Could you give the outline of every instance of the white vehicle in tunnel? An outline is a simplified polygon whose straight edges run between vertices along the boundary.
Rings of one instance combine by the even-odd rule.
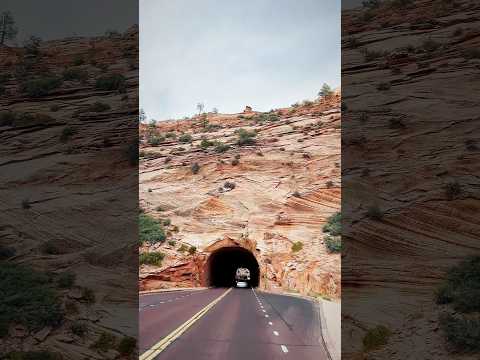
[[[236,287],[239,288],[246,288],[248,287],[248,283],[244,281],[237,281],[236,283]]]
[[[244,288],[248,287],[248,281],[250,281],[250,270],[247,268],[237,268],[235,277],[236,283],[236,287],[240,288]]]

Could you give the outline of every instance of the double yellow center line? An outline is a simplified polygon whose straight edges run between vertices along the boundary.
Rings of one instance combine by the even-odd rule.
[[[233,288],[230,288],[220,296],[214,300],[197,313],[192,317],[177,328],[157,343],[153,345],[150,349],[143,353],[139,358],[139,360],[152,360],[168,347],[168,346],[183,334],[189,328],[197,321],[202,317],[213,307],[227,295]]]

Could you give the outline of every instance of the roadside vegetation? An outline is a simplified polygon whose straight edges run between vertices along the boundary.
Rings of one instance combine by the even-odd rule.
[[[145,214],[139,214],[139,238],[141,244],[146,243],[152,244],[159,243],[163,243],[166,239],[165,232],[161,221],[157,220],[150,216]]]
[[[458,352],[480,353],[480,257],[476,256],[468,259],[459,264],[448,271],[444,283],[436,290],[436,304],[445,306],[446,310],[440,318],[440,326],[451,351]]]
[[[46,326],[56,327],[63,321],[63,314],[61,305],[56,292],[55,285],[47,274],[39,272],[27,267],[15,265],[8,263],[2,263],[0,266],[0,287],[2,294],[0,298],[0,338],[6,336],[10,325],[13,324],[23,324],[28,330],[37,331]]]
[[[323,232],[325,233],[324,237],[324,241],[327,248],[330,253],[336,253],[341,252],[342,245],[341,242],[341,213],[339,212],[328,218],[327,223],[323,227]]]

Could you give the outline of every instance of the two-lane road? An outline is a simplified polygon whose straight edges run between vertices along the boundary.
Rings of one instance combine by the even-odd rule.
[[[318,311],[314,304],[307,300],[295,297],[272,294],[250,289],[218,289],[195,291],[179,291],[142,295],[140,299],[140,354],[154,354],[148,357],[144,355],[145,360],[185,360],[189,359],[204,360],[268,360],[281,359],[304,360],[319,360],[328,359],[321,337],[321,325]],[[175,339],[167,346],[158,346],[162,339]],[[183,324],[189,325],[181,331],[174,332]],[[208,305],[223,295],[212,307]],[[194,320],[188,321],[195,316]]]

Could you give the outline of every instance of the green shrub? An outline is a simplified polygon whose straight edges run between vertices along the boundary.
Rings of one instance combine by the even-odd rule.
[[[165,139],[165,138],[161,136],[153,135],[149,137],[148,141],[149,145],[153,146],[157,146],[166,140]]]
[[[296,241],[298,242],[293,243],[291,248],[292,252],[297,252],[303,249],[303,243],[300,241]]]
[[[383,213],[381,209],[376,205],[371,205],[367,210],[367,214],[366,212],[367,217],[373,220],[379,221],[382,220],[384,214]]]
[[[86,70],[78,68],[68,68],[63,71],[62,75],[64,80],[67,81],[80,81],[85,82],[88,78],[88,73]]]
[[[117,90],[122,91],[125,89],[126,85],[126,80],[124,76],[120,74],[109,74],[111,75],[106,75],[99,77],[96,81],[96,86],[95,86],[97,90],[110,91]]]
[[[206,149],[209,147],[214,146],[215,143],[212,141],[210,141],[206,139],[202,139],[200,146],[201,148],[205,150]]]
[[[251,145],[256,143],[255,137],[257,135],[255,131],[249,131],[242,128],[238,130],[237,129],[236,133],[238,136],[237,144],[242,146],[245,145]]]
[[[335,237],[328,235],[327,234],[324,238],[325,244],[329,252],[334,253],[342,252],[341,251],[342,244],[341,242],[341,238],[339,237]]]
[[[46,76],[40,78],[28,80],[22,84],[20,90],[24,93],[31,97],[39,97],[47,95],[53,90],[61,86],[64,80],[55,76]]]
[[[165,136],[166,138],[170,138],[175,139],[176,137],[176,133],[174,132],[167,132]]]
[[[50,278],[46,274],[38,272],[30,268],[7,263],[0,263],[0,287],[1,291],[0,302],[0,337],[7,335],[9,324],[16,323],[22,324],[30,330],[36,331],[46,326],[56,327],[61,323],[63,316],[60,303],[56,293],[51,286]]]
[[[222,142],[217,142],[215,146],[214,152],[215,151],[217,153],[223,153],[230,149],[230,146],[228,144],[220,143]]]
[[[191,165],[191,170],[193,174],[197,174],[198,173],[200,169],[200,165],[197,163],[195,163]]]
[[[148,242],[148,243],[152,244],[160,242],[165,242],[166,238],[162,224],[157,220],[145,214],[139,214],[139,233],[140,243]]]
[[[163,260],[165,256],[166,255],[160,252],[149,252],[147,253],[143,253],[139,254],[139,262],[141,265],[144,264],[150,265],[161,266]]]
[[[368,330],[363,339],[363,345],[364,351],[370,351],[378,348],[388,343],[389,338],[391,334],[390,330],[384,326],[380,325]]]
[[[449,182],[445,187],[445,193],[447,197],[448,200],[453,200],[457,198],[462,194],[462,190],[461,185],[456,181],[452,181],[454,182]]]
[[[390,89],[391,87],[391,86],[390,82],[382,82],[378,84],[377,85],[377,90],[381,91],[385,91]]]
[[[57,280],[57,283],[58,287],[63,288],[70,288],[74,285],[76,277],[75,273],[69,272],[65,272],[60,274]]]
[[[444,333],[447,341],[453,348],[452,350],[459,352],[480,352],[480,320],[477,318],[469,318],[460,315],[456,317],[450,314],[441,316],[440,321],[440,326]]]
[[[191,255],[195,254],[197,250],[195,246],[191,246],[188,250],[189,254]]]
[[[170,246],[175,246],[176,245],[176,241],[172,240],[169,240],[168,243]]]
[[[184,244],[182,244],[178,249],[179,252],[184,252],[188,250],[189,248]]]
[[[183,134],[177,139],[182,143],[190,143],[192,140],[192,136],[189,134]]]
[[[77,321],[73,323],[72,323],[70,327],[70,331],[75,335],[79,336],[80,337],[84,337],[88,331],[88,327],[86,323]]]
[[[117,347],[118,352],[123,356],[127,356],[131,355],[135,352],[137,345],[137,341],[135,338],[126,336],[121,339]]]
[[[0,261],[3,260],[5,260],[14,256],[15,256],[16,252],[15,248],[7,246],[1,245],[0,246]]]
[[[342,213],[338,212],[331,216],[327,219],[327,223],[323,226],[323,231],[324,233],[328,233],[332,236],[337,236],[341,235],[341,214]]]
[[[60,140],[63,142],[65,142],[69,140],[75,133],[76,132],[75,129],[70,126],[65,126],[67,127],[64,127],[60,136]]]
[[[115,347],[116,339],[116,338],[113,334],[105,332],[103,332],[99,337],[91,346],[92,348],[102,352],[105,352]]]
[[[224,184],[224,188],[232,190],[235,189],[236,185],[234,182],[226,181]]]
[[[164,226],[168,226],[171,225],[171,221],[168,217],[167,219],[163,219],[162,222]]]

